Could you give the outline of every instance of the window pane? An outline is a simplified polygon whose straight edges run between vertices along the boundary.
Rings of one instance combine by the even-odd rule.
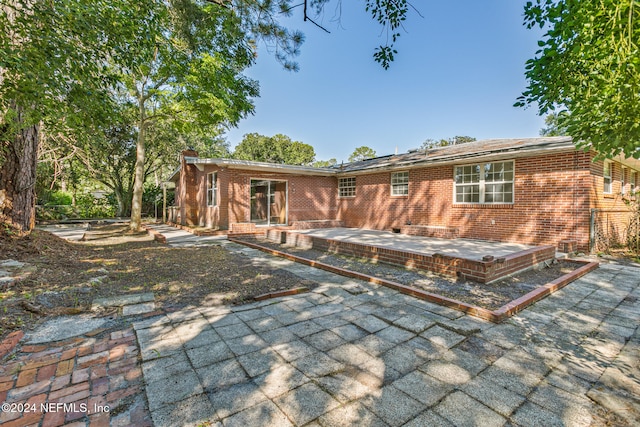
[[[339,197],[351,197],[355,196],[355,191],[356,177],[352,177],[348,178],[339,178]]]

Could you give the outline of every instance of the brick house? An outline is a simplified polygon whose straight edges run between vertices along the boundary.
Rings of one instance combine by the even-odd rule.
[[[570,137],[543,137],[539,138],[488,140],[382,157],[326,168],[318,168],[224,159],[200,159],[194,151],[183,151],[180,166],[169,179],[176,184],[175,207],[170,208],[169,221],[186,225],[236,231],[263,226],[290,226],[294,228],[313,228],[325,226],[340,226],[401,231],[408,234],[454,238],[459,237],[531,244],[558,244],[565,241],[573,242],[582,251],[590,248],[599,229],[624,237],[629,217],[629,208],[625,203],[640,183],[640,160],[633,159],[594,160],[595,153],[577,150]]]

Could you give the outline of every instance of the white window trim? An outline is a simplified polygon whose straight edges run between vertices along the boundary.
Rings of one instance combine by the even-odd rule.
[[[217,176],[217,172],[211,172],[206,175],[206,184],[207,188],[206,197],[206,201],[207,207],[214,207],[218,206],[218,191]],[[213,203],[209,203],[209,194],[212,193],[212,197],[211,199]],[[211,181],[210,176],[213,176],[213,185],[210,187]]]
[[[462,164],[453,166],[453,197],[453,204],[456,205],[513,205],[515,202],[515,187],[516,167],[515,160],[497,160],[495,161],[488,161],[476,163]],[[484,177],[484,168],[486,164],[499,163],[508,163],[512,163],[513,179],[512,181],[502,181],[502,183],[511,183],[512,185],[512,202],[485,202],[485,187],[486,183]],[[479,164],[480,168],[479,180],[477,184],[479,187],[479,202],[457,202],[456,189],[458,185],[475,185],[473,184],[457,184],[455,180],[456,176],[456,167],[474,166]],[[489,183],[501,183],[492,181]]]
[[[638,172],[635,170],[631,170],[629,175],[630,193],[632,196],[634,192],[635,193],[637,185],[637,180]]]
[[[603,194],[613,194],[613,162],[608,160],[605,160],[603,164]],[[608,177],[605,173],[606,168],[607,164],[609,167],[609,172]],[[607,191],[607,177],[608,179],[608,184],[609,188]]]
[[[624,195],[626,194],[626,185],[625,176],[627,169],[626,167],[622,166],[621,169],[621,194]]]
[[[338,178],[338,197],[341,198],[353,198],[356,196],[357,180],[355,176],[353,177],[346,177]],[[341,192],[342,189],[350,189],[353,188],[353,194],[351,195],[342,195]],[[343,180],[353,180],[353,185],[345,186],[341,186],[341,182],[343,182]]]
[[[396,172],[392,172],[390,175],[390,195],[393,197],[405,197],[409,195],[409,171],[400,171]],[[401,174],[406,174],[406,182],[400,183],[393,183],[394,175],[398,175]],[[397,187],[404,188],[406,185],[406,193],[400,194],[394,194],[394,189]]]

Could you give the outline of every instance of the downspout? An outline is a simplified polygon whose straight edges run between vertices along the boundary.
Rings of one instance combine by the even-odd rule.
[[[590,221],[589,242],[589,253],[593,253],[595,249],[595,220],[596,214],[598,210],[597,208],[591,208],[590,211]]]

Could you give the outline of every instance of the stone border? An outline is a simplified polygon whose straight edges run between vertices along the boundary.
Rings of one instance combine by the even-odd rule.
[[[357,279],[391,288],[408,295],[454,309],[476,317],[498,323],[512,316],[525,308],[529,305],[560,289],[598,267],[599,263],[586,261],[572,260],[572,262],[582,263],[586,265],[566,274],[551,282],[538,288],[519,298],[506,304],[494,311],[462,302],[457,300],[439,295],[387,280],[348,270],[272,249],[253,243],[230,237],[230,241],[296,262],[344,276]]]
[[[154,237],[154,240],[167,245],[167,241],[166,236],[155,230],[145,224],[142,224],[141,227],[145,229],[150,235]]]
[[[166,222],[165,225],[171,226],[188,232],[191,234],[198,236],[209,236],[226,235],[229,230],[219,230],[221,229],[213,230],[214,229],[206,230],[198,230],[191,227],[171,222]]]
[[[306,287],[299,287],[290,289],[278,291],[262,294],[254,297],[254,300],[259,301],[286,296],[296,295],[297,294],[309,292],[309,289]]]

